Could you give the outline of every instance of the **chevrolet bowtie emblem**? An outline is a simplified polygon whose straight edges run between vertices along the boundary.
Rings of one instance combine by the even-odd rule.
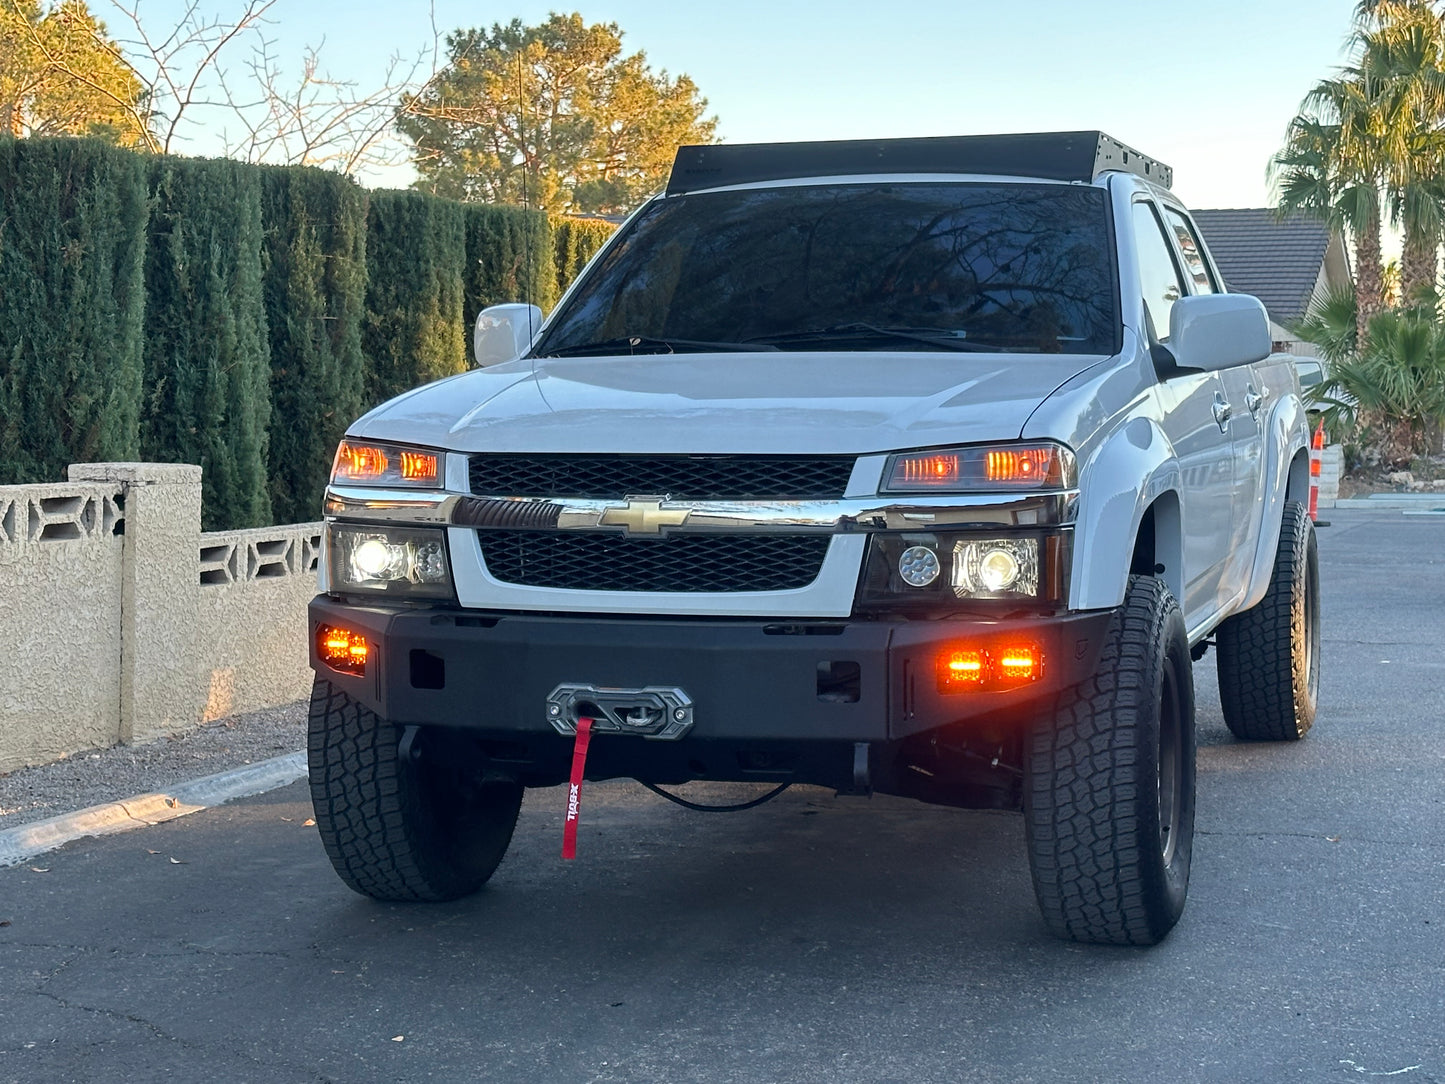
[[[662,508],[664,497],[638,497],[628,496],[625,506],[605,508],[598,521],[600,526],[623,527],[628,534],[647,535],[662,535],[667,529],[684,525],[692,511],[684,508]]]

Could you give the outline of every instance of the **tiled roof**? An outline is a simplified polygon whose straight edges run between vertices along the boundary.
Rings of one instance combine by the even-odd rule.
[[[1319,277],[1329,243],[1329,230],[1316,220],[1296,216],[1280,222],[1271,208],[1199,210],[1192,212],[1209,250],[1226,281],[1228,290],[1259,296],[1274,322],[1283,325],[1302,318]]]

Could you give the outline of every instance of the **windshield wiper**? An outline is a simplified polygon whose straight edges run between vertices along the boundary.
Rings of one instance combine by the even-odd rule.
[[[622,336],[563,347],[536,355],[540,357],[560,357],[617,354],[643,354],[687,352],[743,352],[776,351],[779,347],[759,342],[719,342],[672,338],[657,338],[642,336]]]
[[[861,339],[902,339],[921,342],[940,349],[974,352],[1000,352],[1008,348],[967,341],[954,332],[942,329],[895,327],[884,327],[858,322],[853,322],[806,330],[756,336],[746,341],[781,344],[830,341],[855,341]]]

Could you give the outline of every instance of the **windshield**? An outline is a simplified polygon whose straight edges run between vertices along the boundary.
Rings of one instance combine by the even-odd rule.
[[[1113,263],[1104,191],[1090,187],[1017,183],[862,183],[795,186],[694,194],[657,200],[642,211],[580,284],[532,352],[536,355],[742,349],[976,350],[1087,354],[1113,354],[1118,336]]]

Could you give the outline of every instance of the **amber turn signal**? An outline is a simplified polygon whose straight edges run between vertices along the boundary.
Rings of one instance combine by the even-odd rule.
[[[322,624],[316,627],[316,644],[318,658],[328,667],[338,672],[360,676],[364,674],[369,651],[368,643],[364,635],[344,628]]]
[[[985,456],[986,477],[989,482],[1010,483],[1032,483],[1046,480],[1053,472],[1053,461],[1058,451],[1051,446],[989,451]]]
[[[1038,444],[963,448],[946,450],[904,453],[893,456],[884,474],[884,492],[965,492],[1011,490],[1053,490],[1070,488],[1076,484],[1076,463],[1072,452],[1060,444],[1042,443]]]
[[[436,487],[439,477],[439,458],[438,453],[389,445],[343,440],[338,447],[333,466],[332,482],[371,485],[399,485]]]
[[[946,485],[958,482],[960,475],[960,456],[955,453],[944,453],[901,457],[897,460],[890,485],[896,486],[926,486]]]

